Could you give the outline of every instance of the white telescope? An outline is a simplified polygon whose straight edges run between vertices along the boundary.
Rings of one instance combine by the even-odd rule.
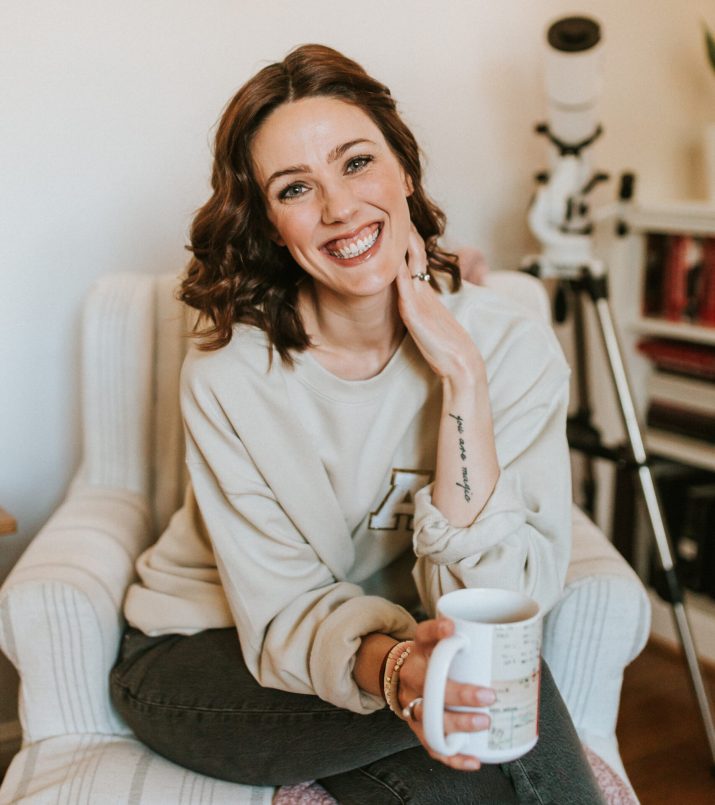
[[[555,140],[571,148],[581,146],[597,134],[599,128],[596,116],[596,107],[603,88],[603,61],[604,51],[599,24],[594,19],[583,17],[568,17],[556,21],[549,27],[546,37],[548,46],[545,67],[545,79],[548,104],[549,131]]]

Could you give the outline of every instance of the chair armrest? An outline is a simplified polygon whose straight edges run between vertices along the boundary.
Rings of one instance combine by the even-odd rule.
[[[134,576],[134,559],[152,538],[148,502],[140,495],[124,490],[100,488],[74,483],[67,498],[34,539],[0,589],[0,646],[16,667],[21,678],[20,697],[20,717],[26,742],[70,732],[123,733],[129,732],[109,705],[108,676],[117,654],[123,623],[121,608],[125,591]]]
[[[574,505],[573,518],[573,551],[563,596],[545,619],[544,654],[576,727],[581,735],[614,737],[624,668],[640,653],[648,638],[650,627],[650,604],[644,586],[635,573],[597,527]]]

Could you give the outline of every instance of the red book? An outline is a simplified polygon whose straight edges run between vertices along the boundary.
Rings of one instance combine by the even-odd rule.
[[[715,238],[708,238],[703,240],[702,249],[703,253],[702,264],[702,271],[698,299],[697,319],[699,324],[710,326],[715,326]]]
[[[673,235],[670,239],[665,265],[663,293],[664,313],[667,320],[680,321],[685,313],[688,303],[688,288],[689,254],[691,246],[691,237],[687,235]]]
[[[638,350],[645,355],[661,370],[712,380],[715,380],[715,347],[708,345],[698,344],[670,339],[651,338],[642,340],[637,345]]]

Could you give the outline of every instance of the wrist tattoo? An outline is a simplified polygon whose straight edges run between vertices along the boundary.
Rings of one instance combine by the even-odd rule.
[[[456,486],[460,486],[463,490],[465,502],[471,502],[471,487],[469,483],[468,476],[468,472],[466,467],[462,467],[462,483],[457,482]]]
[[[471,487],[469,483],[467,466],[462,466],[462,483],[457,482],[456,485],[463,489],[465,502],[471,502]],[[460,436],[458,439],[458,447],[461,461],[466,461],[467,457],[465,440]],[[464,432],[464,422],[461,416],[450,413],[449,416],[455,419],[458,433],[461,434]]]
[[[451,413],[449,415],[450,417],[455,419],[457,424],[457,429],[460,434],[463,433],[464,428],[463,427],[463,418],[459,415],[455,415]]]

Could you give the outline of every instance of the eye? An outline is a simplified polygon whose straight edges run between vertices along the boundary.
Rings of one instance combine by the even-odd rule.
[[[354,173],[358,172],[367,166],[371,162],[373,161],[373,157],[369,155],[362,155],[350,159],[346,165],[346,172],[350,173]]]
[[[306,186],[301,183],[294,183],[281,190],[278,195],[279,200],[290,200],[302,196],[307,190]]]

